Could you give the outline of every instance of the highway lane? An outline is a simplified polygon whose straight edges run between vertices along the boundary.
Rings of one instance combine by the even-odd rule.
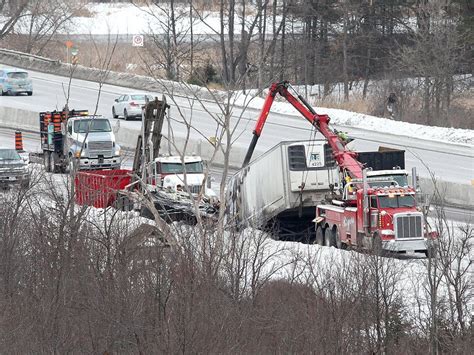
[[[346,131],[357,139],[353,143],[355,148],[362,151],[375,150],[381,145],[406,150],[406,169],[416,166],[420,176],[429,177],[428,169],[442,180],[468,184],[474,177],[474,146],[450,144],[347,127],[335,127]],[[192,123],[191,137],[196,138],[215,136],[218,126],[215,120],[222,116],[218,105],[214,102],[208,101],[201,103],[175,95],[171,104],[171,125],[175,136],[184,136],[186,127],[181,123],[184,118]],[[54,108],[60,109],[64,105],[68,82],[68,78],[30,71],[34,84],[34,96],[0,97],[0,105],[36,111],[50,110]],[[292,140],[309,139],[315,136],[307,122],[299,117],[271,113],[255,154],[266,150],[283,140]],[[246,148],[251,141],[253,126],[260,111],[252,109],[243,110],[239,107],[234,107],[231,123],[235,130],[235,146]],[[94,112],[97,101],[99,85],[96,83],[73,79],[71,87],[69,107],[88,110]],[[104,84],[97,107],[97,113],[110,118],[112,101],[123,92],[136,92],[136,90]],[[139,129],[140,122],[120,121],[121,128],[133,127]],[[163,132],[168,132],[166,123]],[[323,138],[317,133],[316,137]],[[130,146],[135,144],[131,141]]]

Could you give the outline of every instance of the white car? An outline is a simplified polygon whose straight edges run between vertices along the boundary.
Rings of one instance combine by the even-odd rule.
[[[132,93],[130,94],[124,94],[117,98],[112,106],[112,114],[113,118],[119,118],[121,115],[126,121],[130,118],[141,118],[142,114],[142,109],[146,102],[153,100],[154,98],[151,94],[136,93]]]

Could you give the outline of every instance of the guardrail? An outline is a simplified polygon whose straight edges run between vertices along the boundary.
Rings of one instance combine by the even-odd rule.
[[[119,86],[123,86],[135,89],[158,92],[166,94],[172,94],[211,100],[220,95],[220,91],[211,92],[200,86],[177,82],[168,80],[156,79],[146,76],[120,72],[108,71],[97,68],[92,68],[79,65],[72,66],[71,64],[39,56],[17,51],[0,48],[0,63],[10,66],[18,67],[61,76],[68,77],[72,75],[73,78]]]

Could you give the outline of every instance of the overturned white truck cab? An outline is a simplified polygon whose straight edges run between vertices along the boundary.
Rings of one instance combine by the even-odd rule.
[[[242,228],[249,226],[271,230],[274,236],[281,239],[313,239],[314,230],[315,206],[323,200],[330,191],[339,189],[339,168],[334,160],[332,152],[326,140],[313,140],[309,141],[290,141],[282,142],[252,161],[238,172],[228,181],[226,199],[229,223]]]

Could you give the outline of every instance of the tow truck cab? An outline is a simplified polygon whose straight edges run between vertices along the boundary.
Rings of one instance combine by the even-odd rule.
[[[379,187],[369,188],[367,192],[369,203],[369,234],[374,238],[380,238],[383,249],[398,252],[426,252],[427,248],[427,239],[432,238],[425,223],[423,214],[417,206],[416,201],[415,189],[408,187],[393,186],[395,187]],[[363,192],[358,190],[358,203],[362,203]],[[362,214],[358,218],[358,225],[363,227]]]
[[[318,205],[316,213],[317,228],[322,228],[327,238],[334,238],[337,243],[367,248],[371,248],[376,241],[380,241],[383,249],[395,252],[427,252],[429,248],[428,242],[437,238],[436,233],[430,231],[420,207],[417,205],[415,188],[408,186],[400,186],[391,178],[383,178],[373,177],[367,179],[367,189],[354,187],[360,182],[353,182],[345,186],[343,201],[335,201],[330,205]]]

